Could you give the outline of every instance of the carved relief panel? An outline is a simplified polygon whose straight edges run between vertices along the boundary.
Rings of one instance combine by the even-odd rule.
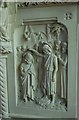
[[[14,44],[15,46],[16,60],[15,58],[16,66],[16,72],[15,70],[18,86],[17,91],[18,89],[19,97],[16,99],[22,100],[22,102],[24,102],[29,105],[32,104],[36,104],[36,106],[47,109],[51,109],[51,110],[55,109],[62,110],[67,110],[67,94],[68,66],[68,31],[65,25],[61,23],[58,22],[56,18],[48,18],[44,19],[35,19],[31,21],[32,20],[23,20],[22,25],[15,33],[15,36],[18,37]],[[21,31],[21,35],[20,36],[16,36],[20,33],[18,32]]]
[[[57,11],[53,3],[51,4],[53,5],[47,4],[45,4],[45,6],[38,4],[29,4],[25,6],[24,7],[19,5],[17,9],[16,18],[15,29],[14,31],[12,45],[13,51],[8,57],[7,64],[8,76],[7,74],[8,80],[8,98],[9,104],[8,102],[9,107],[8,112],[9,112],[9,116],[13,117],[17,117],[21,116],[22,118],[31,117],[35,118],[38,117],[40,118],[43,117],[57,118],[57,116],[63,118],[75,116],[75,115],[74,111],[76,110],[76,106],[74,110],[74,103],[77,101],[73,98],[75,98],[76,88],[76,83],[77,77],[76,79],[77,67],[75,65],[77,57],[76,52],[77,45],[76,42],[76,26],[74,25],[74,21],[76,21],[76,15],[74,15],[73,7],[68,6],[68,10],[67,11],[66,6],[62,5],[61,7],[57,5]],[[68,19],[67,20],[67,16],[68,14]],[[72,94],[73,91],[74,97]],[[70,14],[71,16],[70,18],[69,16]],[[76,9],[75,6],[74,9]],[[62,15],[61,13],[62,10]]]

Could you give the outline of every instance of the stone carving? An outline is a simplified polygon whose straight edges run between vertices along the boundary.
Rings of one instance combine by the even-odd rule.
[[[57,23],[58,24],[54,24],[54,30],[53,28],[52,33],[55,33],[56,35],[56,40],[54,44],[55,44],[55,53],[58,59],[59,63],[59,70],[60,76],[59,74],[60,80],[60,84],[61,82],[60,89],[61,93],[60,91],[61,94],[61,96],[60,94],[61,98],[67,99],[67,78],[68,80],[67,75],[68,77],[67,72],[67,66],[68,68],[67,63],[68,63],[67,58],[67,53],[68,55],[67,50],[68,41],[67,43],[68,38],[68,34],[67,29],[63,24]],[[63,33],[65,37],[64,38],[60,36],[63,34],[61,33]]]
[[[8,101],[7,86],[7,81],[6,66],[6,58],[7,54],[11,52],[12,51],[11,46],[11,44],[6,34],[6,30],[2,27],[0,25],[0,84],[1,98],[1,108],[2,116],[7,117],[8,115]]]
[[[35,32],[34,31],[32,28],[32,26],[29,26],[29,25],[25,27],[24,36],[28,42],[29,39],[30,41],[33,36],[35,43],[39,42],[42,38],[43,40],[43,34],[46,38],[47,37],[45,33],[41,31],[37,32],[39,33]],[[38,42],[37,40],[38,38]],[[36,40],[36,38],[37,38],[37,39]]]
[[[69,3],[70,5],[70,1],[66,0],[64,0],[64,2],[61,1],[63,0],[53,0],[53,2],[51,2],[51,0],[50,1],[46,1],[34,2],[18,2],[17,4],[18,8],[23,7],[21,8],[26,7],[34,7],[38,6],[36,7],[41,6],[46,6],[53,5],[58,4],[56,5],[63,4],[67,4],[67,2],[69,2],[68,5]],[[78,0],[75,1],[78,2]],[[72,2],[73,1],[71,1],[71,2]]]
[[[12,52],[11,47],[11,42],[10,42],[8,37],[7,36],[5,31],[3,27],[0,27],[0,44],[1,42],[0,49],[0,53],[4,54],[8,54],[8,53]]]
[[[0,58],[0,87],[1,101],[1,110],[2,116],[7,116],[8,112],[8,101],[7,90],[7,86],[6,73],[6,59],[4,58]]]
[[[35,92],[34,94],[36,88],[35,85],[36,74],[35,71],[33,63],[34,63],[34,59],[31,53],[27,51],[28,52],[25,52],[23,56],[23,60],[21,64],[21,77],[23,89],[23,97],[26,102],[32,100],[34,100],[34,96]]]
[[[61,56],[58,57],[60,62],[61,62],[61,97],[66,99],[67,97],[67,91],[66,93],[67,89],[67,61],[68,63],[67,58],[67,43],[65,42],[61,42]]]
[[[45,57],[44,58],[44,62],[43,60],[44,64],[44,75],[43,82],[41,84],[43,87],[43,92],[44,96],[47,96],[50,100],[51,98],[51,102],[52,100],[54,105],[55,100],[56,90],[56,74],[58,69],[57,56],[55,55],[51,45],[50,45],[47,43],[43,43],[43,47],[42,50],[43,48],[43,53]]]
[[[30,30],[30,26],[26,26],[25,30],[24,35],[27,40],[30,40],[31,38],[31,34],[32,34]]]
[[[47,2],[25,2],[21,3],[18,3],[17,6],[20,7],[25,7],[34,6],[45,5],[49,5],[51,3]]]
[[[2,0],[1,2],[0,0],[0,7],[5,8],[7,7],[7,2],[4,1],[6,0]]]
[[[22,46],[17,49],[21,54],[22,58],[21,65],[20,70],[21,68],[21,74],[20,76],[23,93],[23,99],[27,102],[31,101],[42,107],[46,109],[62,109],[66,110],[67,102],[67,79],[68,60],[67,46],[68,42],[67,41],[68,39],[67,34],[68,36],[67,29],[63,24],[59,23],[55,23],[51,24],[47,24],[46,27],[46,32],[41,31],[43,30],[38,31],[38,32],[33,30],[32,26],[26,26],[25,29],[24,35],[27,40],[26,42],[34,40],[34,43],[32,47],[26,47]],[[66,38],[63,39],[62,34],[63,31],[63,34],[66,34]],[[23,49],[19,49],[21,48],[25,48]],[[43,72],[42,73],[42,74],[39,73]],[[37,67],[37,71],[36,69]],[[41,36],[43,37],[40,37]]]

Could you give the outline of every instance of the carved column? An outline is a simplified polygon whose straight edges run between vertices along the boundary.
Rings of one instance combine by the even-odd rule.
[[[1,27],[0,28],[0,84],[1,98],[1,107],[2,117],[4,117],[4,118],[8,116],[8,98],[7,83],[7,65],[6,62],[7,64],[7,59],[8,55],[11,51],[11,44],[7,37],[6,37],[4,29]]]
[[[0,84],[1,98],[1,108],[2,116],[7,116],[8,112],[8,100],[7,87],[7,81],[6,68],[6,56],[2,57],[0,55]]]
[[[8,108],[9,108],[8,103],[8,83],[7,85],[8,80],[7,71],[8,73],[7,68],[7,60],[8,56],[12,51],[11,43],[13,39],[13,35],[15,26],[16,12],[16,4],[8,2],[2,2],[0,7],[1,11],[0,10],[1,14],[0,27],[0,90],[1,94],[0,98],[1,104],[0,108],[1,110],[2,118],[7,118],[8,116],[9,111]]]
[[[8,97],[7,84],[7,64],[6,66],[7,59],[7,55],[2,56],[4,55],[0,55],[0,84],[1,98],[1,109],[2,117],[7,117],[8,115]]]

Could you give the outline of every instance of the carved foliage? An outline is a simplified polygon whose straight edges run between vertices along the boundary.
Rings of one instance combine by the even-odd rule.
[[[29,7],[32,6],[30,7],[34,6],[45,5],[49,5],[51,3],[47,2],[24,2],[22,3],[18,3],[17,6],[20,7]]]
[[[69,0],[64,0],[64,2],[61,1],[63,0],[53,0],[53,2],[51,2],[51,0],[47,1],[46,3],[46,1],[34,2],[18,2],[17,4],[18,8],[22,8],[27,7],[25,8],[32,7],[45,6],[58,5],[67,4],[68,3],[69,4],[74,4],[74,2],[72,2],[70,3]],[[78,0],[75,1],[78,2]]]
[[[1,26],[0,29],[0,53],[3,54],[7,54],[11,52],[12,51],[11,48],[11,41],[10,43],[8,36],[7,38],[6,32]]]

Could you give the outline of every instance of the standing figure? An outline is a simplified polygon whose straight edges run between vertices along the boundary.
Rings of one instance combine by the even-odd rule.
[[[65,42],[61,42],[61,56],[59,56],[59,60],[61,63],[61,97],[66,99],[67,97],[67,60],[68,62],[67,57],[67,43]]]
[[[58,68],[57,58],[55,54],[53,52],[51,45],[50,45],[47,43],[43,43],[43,47],[42,48],[44,56],[44,61],[43,59],[44,65],[44,78],[42,82],[42,88],[44,96],[46,96],[54,103],[55,102],[56,88],[56,76]]]
[[[56,41],[55,39],[54,44],[55,55],[58,57],[61,55],[61,41],[57,40]]]
[[[61,63],[59,59],[61,55],[61,41],[59,40],[55,40],[54,43],[54,48],[55,54],[57,57],[58,65],[57,78],[57,96],[61,96]]]
[[[31,53],[32,52],[28,52],[28,50],[23,56],[23,62],[21,64],[21,77],[22,83],[23,93],[23,97],[24,101],[27,101],[25,102],[32,100],[34,100],[34,96],[36,87],[35,84],[36,86],[35,81],[36,83],[35,79],[36,81],[36,76],[34,66],[34,59]]]

